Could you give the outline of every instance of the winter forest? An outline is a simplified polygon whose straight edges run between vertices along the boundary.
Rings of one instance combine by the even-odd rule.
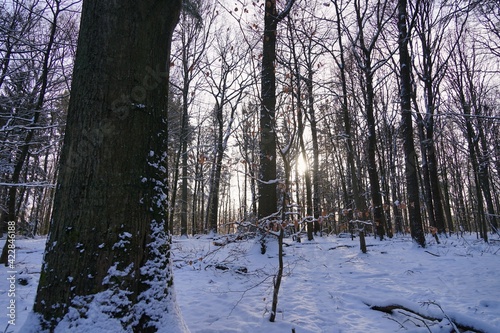
[[[210,239],[214,246],[233,246],[239,242],[257,242],[261,256],[276,250],[276,270],[272,273],[269,320],[275,322],[281,282],[286,276],[282,252],[293,244],[321,244],[321,239],[348,239],[364,255],[372,247],[394,239],[406,239],[423,253],[464,233],[484,246],[498,245],[500,214],[500,8],[497,0],[279,0],[191,0],[139,1],[4,0],[0,2],[0,209],[1,263],[15,271],[16,240],[46,238],[43,262],[29,320],[20,332],[81,332],[100,328],[88,325],[91,309],[100,309],[104,317],[116,320],[116,332],[187,332],[172,290],[175,253],[190,239]],[[454,331],[491,332],[477,327],[456,328],[460,321],[448,318]]]

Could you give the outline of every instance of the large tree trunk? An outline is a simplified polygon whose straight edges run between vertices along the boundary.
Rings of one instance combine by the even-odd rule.
[[[405,157],[405,171],[408,201],[408,214],[412,238],[421,246],[425,248],[425,237],[422,226],[422,222],[420,208],[420,201],[417,168],[417,158],[414,145],[411,106],[411,79],[410,70],[411,62],[408,50],[409,35],[407,28],[407,0],[398,0],[398,20],[399,42],[400,67],[401,83],[400,97],[403,139],[403,146]]]
[[[262,101],[260,113],[260,157],[259,194],[258,217],[263,218],[271,215],[275,213],[277,209],[276,176],[276,153],[275,122],[276,95],[275,70],[276,46],[276,31],[277,23],[275,18],[276,14],[276,0],[268,0],[265,11],[262,66],[261,83],[261,97]]]
[[[277,186],[276,157],[275,114],[276,104],[276,77],[275,70],[277,25],[289,12],[295,0],[288,0],[285,8],[282,12],[278,14],[276,6],[276,0],[267,0],[265,6],[264,31],[262,61],[261,86],[260,135],[260,164],[259,187],[259,197],[258,218],[264,218],[277,212],[277,195],[276,190]]]
[[[71,331],[79,325],[102,325],[106,322],[116,325],[115,332],[173,332],[185,330],[173,297],[169,237],[166,224],[165,180],[167,171],[165,163],[167,147],[166,133],[169,56],[172,31],[178,19],[181,1],[94,1],[86,0],[83,4],[81,27],[65,136],[51,228],[34,308],[35,313],[41,316],[41,328],[25,327],[26,331],[53,331],[56,326],[63,331]],[[98,312],[98,321],[85,313],[90,309]],[[164,322],[172,323],[166,328]]]

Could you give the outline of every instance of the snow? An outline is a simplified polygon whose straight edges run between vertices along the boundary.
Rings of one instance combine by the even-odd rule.
[[[343,332],[430,332],[437,333],[452,332],[454,325],[463,325],[488,333],[500,332],[500,282],[498,275],[500,268],[500,241],[493,236],[490,245],[477,240],[474,234],[462,237],[454,236],[441,239],[441,244],[436,244],[431,236],[427,237],[428,246],[424,249],[418,247],[409,237],[399,236],[382,241],[367,237],[368,253],[360,252],[357,238],[319,237],[310,242],[297,243],[285,238],[285,275],[281,285],[276,322],[269,322],[273,277],[277,270],[277,242],[272,238],[268,239],[267,254],[261,255],[259,239],[243,240],[216,247],[213,237],[173,238],[174,279],[175,291],[168,297],[176,297],[179,308],[169,312],[162,320],[162,327],[167,331],[174,319],[169,317],[180,309],[191,333],[270,332],[292,332],[293,328],[297,333],[320,332],[338,333]],[[0,266],[0,332],[38,332],[29,324],[36,321],[35,315],[30,312],[35,296],[46,238],[40,237],[31,239],[18,236],[16,240],[16,259],[14,271],[8,267]],[[118,332],[119,320],[114,321],[103,314],[109,296],[104,293],[87,310],[85,323],[81,323],[80,330],[98,333]],[[395,310],[390,314],[371,309],[369,305],[383,306],[398,305],[407,310]],[[61,332],[75,332],[71,317],[82,319],[79,315],[69,313]],[[8,296],[12,291],[9,278],[13,273],[16,278],[15,297]],[[8,317],[10,303],[15,300],[15,321]],[[425,320],[407,311],[412,311],[439,319],[433,321]],[[218,244],[224,243],[224,236],[219,236]],[[4,237],[0,242],[1,247],[5,241]],[[115,274],[122,273],[111,269]]]
[[[131,243],[130,242],[128,239],[132,238],[132,234],[131,234],[127,232],[124,232],[119,235],[120,240],[114,244],[112,248],[113,250],[117,248],[125,248],[127,244]]]

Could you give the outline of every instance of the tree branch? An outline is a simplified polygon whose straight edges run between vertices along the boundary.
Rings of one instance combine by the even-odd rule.
[[[289,13],[295,1],[296,0],[288,0],[288,1],[284,9],[278,15],[275,20],[275,22],[276,24],[283,20]]]
[[[487,324],[475,321],[473,319],[469,320],[464,316],[452,315],[448,315],[444,313],[440,306],[437,306],[441,309],[442,315],[438,314],[422,313],[418,309],[400,304],[394,303],[389,303],[385,305],[372,305],[365,302],[371,309],[389,314],[393,314],[393,311],[398,310],[405,311],[418,316],[426,320],[435,321],[441,321],[445,318],[449,320],[451,325],[455,325],[461,330],[474,332],[481,333],[491,333],[495,330]],[[432,303],[423,303],[426,304],[438,304]]]

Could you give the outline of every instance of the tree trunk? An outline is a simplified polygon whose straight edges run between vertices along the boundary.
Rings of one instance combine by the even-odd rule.
[[[425,135],[424,120],[418,110],[416,113],[417,117],[417,121],[418,133],[420,142],[422,166],[421,169],[422,179],[422,183],[421,187],[423,188],[423,195],[426,208],[427,216],[430,226],[436,226],[434,210],[434,206],[432,196],[431,183],[429,173],[427,152],[427,148],[425,144]],[[413,91],[413,95],[412,97],[414,105],[417,106],[416,95],[416,91]]]
[[[279,226],[278,243],[278,271],[275,278],[273,280],[273,293],[272,306],[271,313],[269,318],[270,322],[274,322],[276,317],[279,292],[281,284],[283,273],[284,264],[283,261],[283,245],[284,231],[282,226]]]
[[[478,146],[479,160],[479,178],[483,192],[486,203],[487,209],[487,220],[489,224],[493,231],[498,232],[498,227],[497,216],[494,208],[493,199],[491,193],[490,187],[489,164],[489,159],[488,144],[484,132],[483,128],[482,119],[478,116],[478,132],[480,148]]]
[[[370,183],[370,192],[372,200],[373,217],[375,226],[377,227],[377,233],[380,239],[383,239],[385,232],[384,227],[386,223],[384,214],[378,173],[376,159],[376,133],[375,126],[376,126],[373,109],[373,103],[374,95],[371,72],[371,68],[365,72],[366,84],[366,107],[368,131],[368,147],[367,149],[368,171]],[[367,68],[371,67],[368,63]]]
[[[297,103],[296,107],[297,113],[296,117],[297,119],[297,128],[300,150],[300,154],[307,167],[304,173],[306,200],[305,204],[306,208],[306,216],[309,217],[313,215],[313,208],[312,189],[311,178],[306,148],[304,138],[304,132],[305,126],[303,120],[304,116],[303,114],[304,106],[301,82],[301,76],[299,65],[299,60],[296,53],[295,47],[295,43],[293,36],[292,26],[289,24],[290,36],[292,45],[291,46],[291,50],[293,58],[293,70],[295,78],[296,86],[292,89],[296,98]],[[308,219],[307,228],[308,240],[310,241],[314,239],[313,235],[314,227],[313,222]]]
[[[18,196],[18,191],[21,187],[15,186],[20,182],[22,172],[26,162],[29,158],[31,144],[35,134],[34,129],[29,129],[19,149],[16,153],[12,177],[10,181],[13,185],[7,190],[7,212],[3,215],[3,219],[0,224],[0,228],[2,228],[12,221],[18,223],[18,210],[15,205],[21,200]],[[46,48],[43,54],[43,60],[40,78],[37,83],[41,86],[35,104],[33,105],[34,111],[31,125],[33,126],[38,123],[45,101],[50,72],[50,58],[52,54],[52,50],[55,40],[58,21],[61,10],[59,7],[59,2],[56,2],[55,8],[51,8],[53,15],[53,21],[51,21],[49,39]],[[0,263],[7,265],[8,250],[6,241],[0,257]]]
[[[308,114],[310,125],[312,142],[313,154],[312,182],[313,188],[313,211],[315,220],[314,225],[314,233],[321,232],[321,227],[318,220],[322,213],[321,204],[321,191],[319,169],[319,155],[318,132],[314,104],[313,77],[313,69],[309,67],[307,83],[308,103]]]
[[[172,32],[179,15],[181,1],[129,1],[114,2],[85,0],[83,4],[81,26],[64,143],[51,227],[34,307],[34,312],[42,317],[41,328],[52,332],[56,327],[67,332],[78,325],[101,325],[105,321],[114,321],[116,332],[178,332],[186,330],[172,295],[172,275],[170,257],[170,244],[166,218],[165,183],[167,170],[165,163],[167,147],[166,133],[169,57]],[[94,322],[84,313],[91,308],[100,310],[99,322]],[[165,322],[173,323],[170,327],[160,326]]]
[[[435,220],[430,222],[432,226],[437,228],[439,234],[445,233],[446,228],[445,217],[442,198],[438,162],[436,154],[436,144],[434,135],[435,125],[435,115],[438,105],[436,101],[439,90],[439,86],[446,68],[447,57],[441,58],[436,55],[444,45],[444,41],[443,36],[446,32],[446,28],[455,14],[443,12],[443,16],[442,20],[436,20],[432,17],[436,14],[434,6],[441,6],[438,11],[445,11],[447,7],[431,1],[422,1],[417,12],[418,18],[416,27],[420,44],[421,52],[421,70],[418,74],[423,86],[425,110],[425,117],[420,127],[426,131],[421,137],[421,146],[425,151],[426,155],[422,157],[424,164],[427,168],[426,183],[428,183],[427,196],[427,200],[433,207],[432,212],[429,208],[428,214]]]
[[[219,196],[222,167],[222,162],[224,154],[223,137],[223,110],[221,105],[217,105],[216,110],[217,134],[216,146],[214,152],[214,163],[212,167],[212,175],[210,185],[210,190],[209,199],[207,205],[207,224],[210,233],[217,233],[218,229],[218,224]]]
[[[262,100],[260,118],[260,159],[259,194],[258,215],[259,219],[269,216],[275,213],[277,209],[276,176],[276,140],[274,132],[275,128],[276,89],[275,76],[276,40],[276,32],[277,22],[275,21],[276,11],[276,0],[270,0],[266,2],[265,11],[262,65],[261,84],[261,98]]]
[[[188,212],[188,151],[187,153],[189,135],[188,130],[189,125],[188,122],[188,116],[187,107],[186,105],[183,114],[182,120],[181,139],[182,151],[181,153],[182,157],[181,170],[182,168],[181,191],[181,208],[180,221],[181,219],[180,232],[181,236],[187,236]]]
[[[411,105],[411,74],[410,76],[411,61],[408,50],[409,35],[407,25],[407,0],[398,0],[398,25],[399,37],[400,73],[401,77],[400,98],[402,124],[403,146],[405,158],[405,173],[407,189],[408,202],[407,206],[411,232],[412,237],[416,243],[425,248],[425,237],[422,226],[417,168],[417,156],[415,152],[413,137],[413,131]]]
[[[367,166],[370,185],[370,191],[372,207],[373,222],[377,229],[378,236],[382,240],[385,234],[385,218],[383,208],[377,164],[376,159],[377,140],[376,129],[376,123],[374,113],[374,100],[375,94],[373,80],[375,69],[372,65],[372,54],[378,35],[377,33],[370,42],[365,41],[365,29],[367,21],[366,12],[361,6],[361,4],[355,1],[354,4],[356,13],[357,33],[356,37],[358,45],[361,54],[356,55],[359,66],[363,73],[364,82],[362,87],[366,117],[366,124],[368,128],[367,139]],[[377,14],[380,15],[384,10],[385,6],[378,2],[378,5],[383,8],[378,8]],[[377,29],[382,29],[382,25],[378,25]]]
[[[192,203],[191,226],[192,230],[191,231],[192,236],[196,235],[200,230],[197,221],[198,223],[200,209],[199,206],[200,201],[204,201],[203,197],[199,195],[203,182],[203,165],[205,161],[205,158],[200,148],[201,138],[201,131],[198,131],[196,149],[196,154],[197,160],[195,163],[194,178],[193,193]],[[200,211],[203,212],[203,210]]]
[[[337,19],[337,31],[339,38],[338,44],[340,52],[338,66],[340,71],[342,90],[342,105],[341,103],[345,135],[345,139],[347,154],[347,167],[351,177],[353,198],[354,202],[354,211],[364,214],[367,208],[365,202],[360,193],[360,188],[357,173],[355,161],[353,140],[353,136],[351,128],[351,118],[349,113],[348,100],[347,80],[346,75],[346,65],[344,53],[344,46],[342,40],[341,16],[339,7],[337,2],[334,2]],[[358,216],[354,216],[354,220],[358,218]]]
[[[448,233],[451,233],[450,234],[454,231],[454,227],[453,218],[451,211],[451,204],[448,173],[446,163],[442,162],[443,168],[443,200],[446,204],[444,205],[445,211],[446,221],[447,219]]]
[[[486,243],[488,239],[486,220],[484,214],[484,204],[483,195],[481,190],[480,171],[476,149],[476,145],[474,141],[476,136],[474,129],[470,120],[470,105],[466,102],[464,94],[461,94],[462,108],[464,115],[466,127],[466,139],[467,139],[470,157],[470,161],[472,165],[472,168],[476,193],[477,206],[476,209],[478,213],[478,219],[480,235]]]
[[[285,9],[279,15],[276,8],[276,0],[267,0],[265,6],[264,29],[262,60],[261,85],[261,101],[262,99],[260,114],[260,164],[259,187],[259,198],[258,215],[259,219],[264,218],[277,212],[277,193],[276,152],[275,121],[276,99],[276,77],[275,70],[277,25],[283,18],[287,16],[295,0],[288,0]]]
[[[187,151],[189,138],[189,111],[189,98],[191,78],[190,68],[194,65],[189,63],[189,57],[188,53],[191,46],[189,42],[184,42],[185,36],[182,36],[183,43],[182,54],[183,81],[182,92],[182,113],[180,135],[180,139],[179,156],[176,158],[180,159],[181,165],[181,197],[180,226],[180,232],[182,236],[187,236],[187,211],[188,189],[188,155]],[[174,182],[175,182],[174,189],[176,193],[178,177],[175,177]],[[175,199],[172,203],[172,209],[175,209],[176,202]],[[178,175],[178,168],[176,165],[176,175]],[[170,220],[173,225],[173,215]],[[174,193],[174,198],[177,196]],[[173,226],[172,224],[171,229],[172,231]]]

